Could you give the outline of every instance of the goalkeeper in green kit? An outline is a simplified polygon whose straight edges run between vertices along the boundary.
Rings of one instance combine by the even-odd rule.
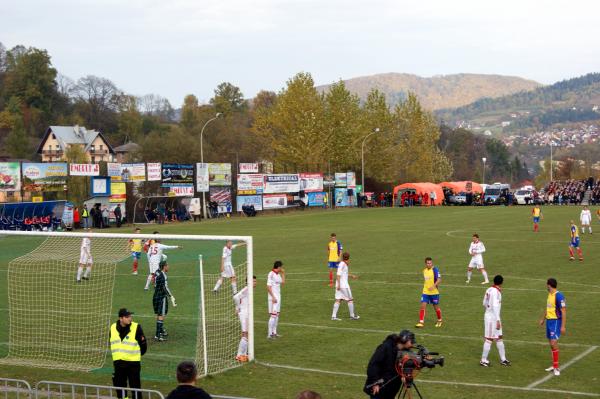
[[[166,255],[163,255],[159,264],[159,269],[155,273],[155,289],[153,297],[153,305],[156,318],[156,334],[154,339],[158,341],[166,341],[167,332],[164,328],[164,319],[168,312],[168,299],[170,298],[172,304],[175,308],[177,305],[174,297],[169,289],[167,279],[167,273],[169,268]]]

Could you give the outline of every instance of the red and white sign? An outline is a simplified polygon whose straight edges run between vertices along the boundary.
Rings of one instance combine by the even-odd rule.
[[[300,191],[311,192],[323,192],[323,173],[299,173],[299,187]]]
[[[147,163],[147,180],[150,181],[160,181],[162,180],[161,163]]]
[[[259,171],[259,164],[257,163],[240,163],[239,166],[239,173],[258,173]]]
[[[177,196],[192,196],[193,198],[194,192],[194,187],[192,186],[174,186],[170,188],[170,192],[172,192]]]
[[[287,194],[270,194],[272,195],[266,194],[268,195],[263,195],[263,209],[278,209],[287,207]]]
[[[263,192],[264,183],[262,174],[237,174],[237,187],[238,193],[246,195],[260,194],[264,193]]]
[[[100,172],[100,164],[69,164],[69,174],[72,176],[99,176]]]

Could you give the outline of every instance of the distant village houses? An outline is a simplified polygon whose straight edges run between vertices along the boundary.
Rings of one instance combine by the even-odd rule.
[[[55,162],[64,160],[65,151],[72,146],[80,146],[87,156],[89,162],[96,163],[104,161],[111,162],[115,160],[116,153],[101,132],[93,130],[89,130],[82,126],[74,125],[76,126],[52,126],[48,127],[36,153],[40,154],[42,162]]]

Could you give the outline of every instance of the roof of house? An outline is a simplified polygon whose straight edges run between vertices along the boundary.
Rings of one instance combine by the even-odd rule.
[[[52,126],[48,127],[44,136],[38,148],[37,152],[40,153],[50,133],[54,134],[62,149],[64,152],[69,144],[84,144],[84,151],[88,151],[90,146],[97,137],[100,136],[107,146],[109,152],[114,154],[115,152],[101,132],[93,130],[89,130],[82,126],[74,125],[76,126]]]
[[[123,145],[114,148],[115,153],[123,153],[132,152],[140,150],[141,146],[136,143],[132,142],[130,142]]]

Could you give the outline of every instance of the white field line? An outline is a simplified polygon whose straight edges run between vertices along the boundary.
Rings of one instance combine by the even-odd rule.
[[[455,233],[468,233],[464,230],[452,230],[445,233],[446,236],[452,238],[466,239],[470,238],[470,234],[463,236],[455,235]],[[496,238],[489,238],[489,237],[485,239],[485,241],[506,242],[523,242],[523,240],[508,239]],[[558,241],[545,240],[541,241],[535,242],[535,244],[563,244],[568,245],[568,242],[564,240]],[[500,231],[488,231],[491,232],[502,232]],[[514,232],[506,232],[509,233],[515,233]]]
[[[386,330],[370,329],[351,327],[342,327],[332,326],[314,325],[297,323],[283,322],[278,323],[281,325],[296,327],[332,330],[353,332],[386,334],[391,334],[393,331]],[[417,331],[417,336],[425,336],[437,338],[464,340],[473,340],[483,342],[483,337],[453,336],[440,334],[422,333]],[[542,345],[547,346],[549,342],[537,341],[515,340],[511,340],[503,338],[504,342],[532,345]],[[592,345],[573,343],[560,343],[561,346],[579,347],[590,348]]]
[[[549,389],[524,387],[503,385],[449,381],[427,380],[420,379],[419,382],[430,384],[455,385],[473,387],[488,388],[506,390],[510,390],[534,392],[545,392],[559,394],[577,395],[581,396],[596,397],[600,397],[600,394],[593,393],[572,391]],[[332,371],[310,368],[306,368],[287,365],[274,364],[265,362],[256,361],[256,363],[267,367],[278,368],[307,372],[354,377],[361,378],[367,377],[363,374],[352,373],[336,371]]]
[[[598,346],[592,346],[567,362],[560,367],[561,371],[569,367],[585,357],[598,348]],[[551,372],[544,377],[528,385],[527,388],[533,388],[545,382],[554,377],[553,373]]]

